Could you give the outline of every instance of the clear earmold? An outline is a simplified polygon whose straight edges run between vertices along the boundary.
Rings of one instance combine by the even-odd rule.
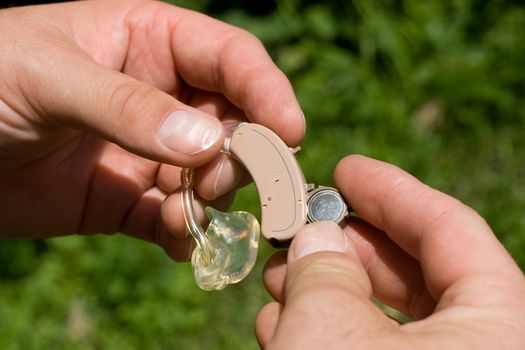
[[[222,290],[226,285],[239,282],[245,278],[252,269],[256,261],[260,234],[260,225],[256,218],[250,213],[241,211],[229,213],[224,213],[208,206],[205,211],[210,222],[205,232],[196,219],[193,204],[193,169],[182,169],[182,182],[183,186],[182,199],[183,212],[187,229],[196,241],[197,245],[192,254],[191,261],[196,284],[203,290]]]

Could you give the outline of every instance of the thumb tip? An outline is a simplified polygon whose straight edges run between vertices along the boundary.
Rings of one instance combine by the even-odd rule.
[[[291,245],[289,256],[289,261],[291,262],[308,255],[320,252],[333,252],[342,253],[346,252],[349,244],[349,239],[340,226],[335,223],[325,221],[308,224],[297,233]]]

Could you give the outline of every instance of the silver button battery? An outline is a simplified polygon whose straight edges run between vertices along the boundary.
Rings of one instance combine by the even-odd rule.
[[[339,223],[348,215],[348,209],[344,200],[337,190],[333,188],[320,186],[322,187],[312,190],[308,193],[309,197],[307,201],[308,211],[307,215],[309,222],[326,221],[331,221]]]

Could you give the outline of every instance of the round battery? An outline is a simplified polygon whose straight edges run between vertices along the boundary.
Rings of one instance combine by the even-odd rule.
[[[308,218],[310,222],[325,221],[332,221],[338,223],[343,220],[347,212],[347,207],[341,195],[335,190],[331,188],[317,188],[311,195],[308,200]]]

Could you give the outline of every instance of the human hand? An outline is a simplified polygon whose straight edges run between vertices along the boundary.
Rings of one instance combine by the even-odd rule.
[[[361,156],[350,156],[341,161],[335,172],[335,183],[360,218],[352,218],[343,230],[336,224],[323,222],[309,225],[299,232],[292,243],[287,256],[282,251],[270,259],[265,270],[265,284],[276,301],[265,306],[257,318],[256,333],[262,347],[269,349],[525,349],[525,280],[523,274],[482,218],[474,211],[453,198],[430,188],[396,167]],[[412,317],[415,321],[401,325],[389,318],[370,300],[372,296]]]
[[[187,259],[192,239],[186,238],[179,197],[180,167],[200,167],[196,180],[196,190],[201,197],[219,208],[229,205],[232,195],[227,192],[238,186],[243,171],[225,155],[219,153],[226,131],[234,124],[247,120],[262,124],[274,130],[290,145],[297,145],[304,135],[304,119],[288,80],[273,63],[261,43],[249,33],[203,15],[160,2],[132,0],[128,1],[87,1],[0,10],[0,213],[0,236],[38,238],[75,233],[107,233],[122,232],[160,244],[175,259]]]

